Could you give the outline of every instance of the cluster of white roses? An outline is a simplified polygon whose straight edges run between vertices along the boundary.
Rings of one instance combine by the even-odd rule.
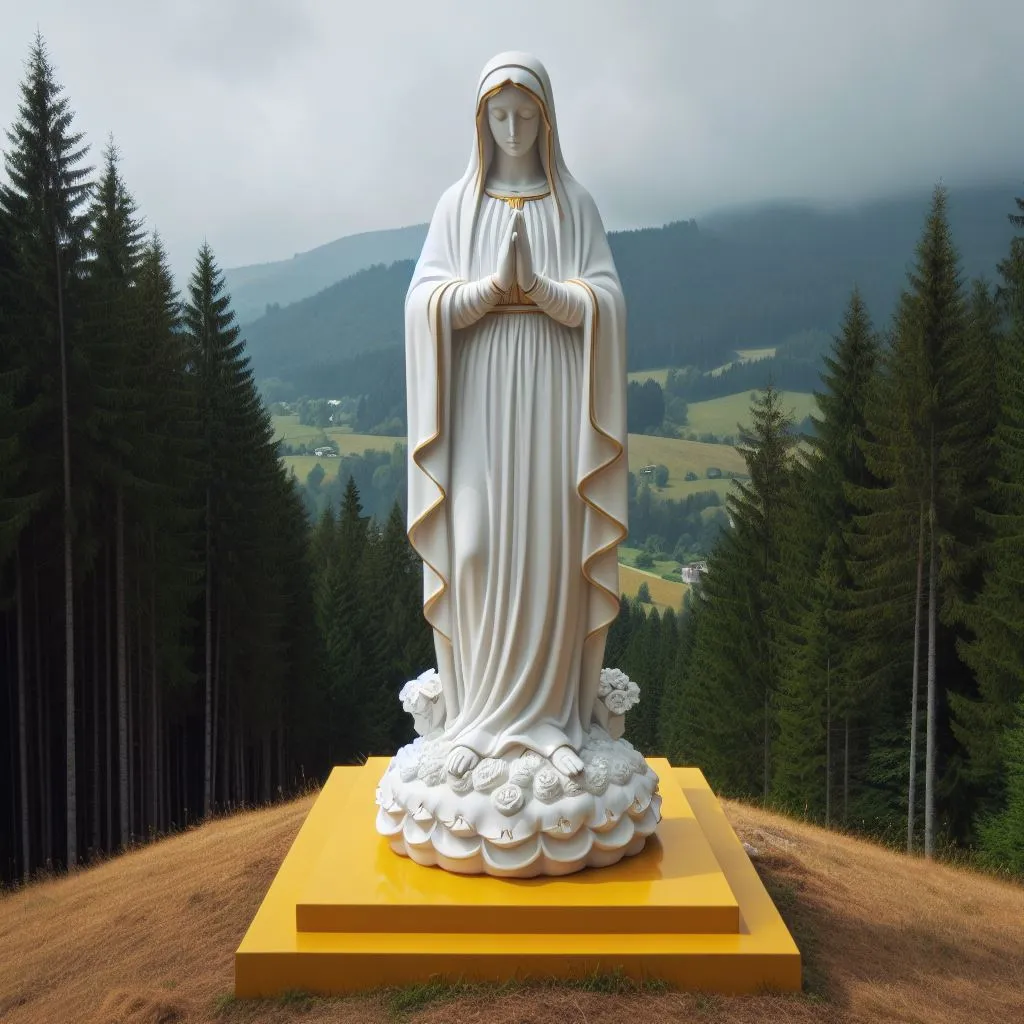
[[[413,716],[415,730],[421,736],[425,736],[444,725],[445,713],[445,703],[440,679],[437,670],[432,668],[422,673],[415,679],[406,682],[399,694],[399,698],[405,711]]]
[[[601,671],[598,695],[610,714],[619,716],[624,715],[640,701],[640,687],[619,669],[606,668]]]

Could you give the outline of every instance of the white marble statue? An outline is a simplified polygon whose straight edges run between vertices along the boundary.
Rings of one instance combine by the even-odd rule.
[[[405,303],[409,440],[409,538],[424,563],[424,613],[433,628],[438,668],[408,685],[403,697],[423,736],[395,756],[378,790],[378,827],[399,853],[455,871],[518,876],[561,874],[638,852],[658,821],[657,777],[621,735],[621,713],[636,694],[622,687],[611,711],[607,702],[624,676],[601,675],[607,629],[619,611],[617,546],[627,534],[625,302],[600,217],[591,197],[568,172],[561,153],[550,81],[541,63],[525,53],[503,53],[485,66],[476,94],[474,143],[467,171],[439,200]]]

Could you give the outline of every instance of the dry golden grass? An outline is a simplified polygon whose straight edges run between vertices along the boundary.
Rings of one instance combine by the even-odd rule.
[[[431,991],[409,994],[403,1011],[392,992],[345,999],[286,998],[249,1003],[232,1000],[233,954],[312,802],[309,797],[286,805],[231,817],[67,877],[39,883],[0,898],[0,1019],[7,1024],[174,1024],[178,1022],[382,1024],[399,1019],[434,1024],[611,1024],[615,1022],[780,1022],[1008,1022],[1022,1019],[1024,1003],[1024,888],[976,874],[925,862],[728,801],[725,809],[741,837],[762,851],[757,865],[805,955],[805,993],[801,996],[728,998],[653,991],[598,992],[569,987],[474,989],[431,1001]]]
[[[619,569],[620,583],[619,588],[621,592],[632,598],[636,597],[641,583],[647,583],[652,602],[660,610],[671,608],[678,614],[681,610],[684,596],[689,587],[681,581],[676,582],[663,579],[660,575],[620,563]]]

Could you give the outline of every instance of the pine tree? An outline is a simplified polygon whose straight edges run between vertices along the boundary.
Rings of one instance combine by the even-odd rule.
[[[879,622],[892,630],[888,640],[903,649],[918,642],[910,608],[926,608],[927,670],[925,781],[925,854],[933,855],[938,825],[936,810],[941,747],[947,770],[953,761],[945,697],[969,684],[955,654],[956,632],[952,628],[969,575],[975,571],[981,545],[973,510],[982,492],[989,459],[986,427],[991,354],[972,344],[957,257],[948,226],[945,190],[937,187],[896,317],[895,331],[869,421],[869,430],[878,441],[864,444],[869,469],[885,483],[883,487],[858,493],[869,512],[860,522],[868,533],[860,551],[865,560],[861,589],[877,599],[866,603]],[[910,568],[907,552],[918,549],[917,573]]]
[[[834,536],[810,581],[805,580],[801,592],[801,609],[793,628],[780,630],[783,652],[780,656],[780,685],[777,703],[778,740],[772,787],[773,798],[783,806],[829,823],[832,817],[833,763],[831,744],[834,717],[838,706],[836,681],[839,645],[836,627],[836,608],[838,601],[838,561]]]
[[[702,765],[714,784],[731,793],[767,797],[771,775],[771,752],[774,730],[773,705],[779,682],[776,648],[778,626],[774,610],[778,590],[779,540],[790,481],[792,453],[798,439],[792,432],[792,418],[783,411],[781,394],[770,383],[757,397],[751,408],[753,428],[741,430],[740,446],[750,474],[750,482],[738,482],[726,501],[733,526],[724,532],[708,560],[708,570],[697,597],[699,608],[693,654],[686,678],[675,682],[680,691],[671,699],[682,715],[674,727],[676,755]]]
[[[842,803],[844,820],[848,810],[851,751],[851,722],[856,732],[871,701],[872,689],[858,673],[858,637],[848,621],[852,583],[850,539],[856,510],[849,497],[850,489],[865,490],[878,485],[866,465],[861,443],[867,440],[866,409],[870,387],[879,359],[879,345],[861,295],[854,289],[830,355],[825,355],[821,390],[814,394],[819,413],[812,417],[814,428],[807,465],[793,491],[794,500],[784,537],[782,597],[783,618],[790,628],[782,630],[780,655],[789,711],[784,714],[780,706],[780,772],[776,772],[777,798],[791,806],[814,808],[828,820],[832,818],[833,769],[833,722],[842,721]],[[800,719],[801,708],[810,716],[805,728],[818,738],[810,745]],[[825,707],[825,730],[819,731],[815,706]],[[814,765],[821,763],[824,779],[816,779]],[[812,761],[803,765],[801,751]],[[799,749],[784,752],[792,742]],[[795,784],[801,778],[810,789]]]
[[[984,858],[994,865],[1024,876],[1024,696],[1015,706],[1015,713],[1006,729],[999,747],[1001,752],[1004,777],[1005,804],[999,812],[982,818],[979,826],[980,842]]]
[[[89,503],[99,524],[112,523],[115,567],[117,658],[119,795],[121,845],[126,847],[130,839],[128,703],[129,584],[125,566],[132,561],[128,551],[127,520],[133,519],[132,510],[125,507],[137,485],[139,452],[145,396],[140,391],[140,367],[136,343],[140,327],[140,311],[135,293],[144,233],[134,203],[121,178],[117,151],[111,140],[104,154],[104,168],[90,207],[89,261],[86,272],[85,344],[90,368],[92,411],[96,428],[94,439],[100,462],[90,475],[97,485]],[[111,494],[110,504],[103,497]]]
[[[228,675],[222,671],[229,661],[227,645],[231,619],[229,606],[236,595],[231,571],[239,565],[239,530],[244,512],[239,504],[246,495],[230,488],[245,472],[244,455],[263,439],[246,433],[255,425],[258,401],[225,285],[211,248],[206,243],[200,249],[189,287],[189,300],[183,309],[183,322],[190,350],[189,370],[194,377],[198,404],[202,470],[199,482],[204,510],[203,555],[205,584],[203,637],[204,647],[204,815],[210,815],[215,797],[215,713],[223,727],[230,710],[230,696],[226,691]],[[224,693],[216,692],[222,678],[225,684]]]
[[[89,168],[83,164],[87,149],[72,127],[74,116],[55,75],[42,37],[38,34],[30,52],[17,120],[7,135],[10,147],[5,156],[8,183],[0,186],[0,211],[10,230],[15,256],[14,272],[19,288],[19,301],[15,309],[16,364],[26,369],[14,401],[24,412],[21,431],[25,450],[31,450],[33,477],[28,490],[41,496],[40,504],[61,495],[62,517],[60,532],[63,557],[63,592],[66,862],[70,869],[78,864],[75,648],[75,573],[74,569],[75,497],[72,491],[72,433],[85,427],[71,406],[80,390],[70,386],[69,377],[79,372],[75,349],[77,320],[80,314],[80,278],[86,243]]]
[[[1013,728],[1017,703],[1024,694],[1024,236],[1014,239],[1010,257],[1001,264],[1003,304],[1009,315],[1008,328],[1000,343],[1000,368],[997,391],[996,466],[991,483],[991,502],[979,512],[993,535],[987,549],[987,571],[977,600],[966,608],[966,618],[974,637],[961,640],[960,652],[977,677],[977,697],[961,697],[955,701],[956,733],[967,751],[966,771],[976,788],[979,817],[988,818],[1003,805],[1008,780],[1004,773],[1004,737]],[[1011,214],[1011,221],[1024,228],[1024,218]],[[1020,209],[1024,210],[1024,200],[1016,200]]]

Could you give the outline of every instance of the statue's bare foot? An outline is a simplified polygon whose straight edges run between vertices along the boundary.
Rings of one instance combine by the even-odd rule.
[[[571,747],[564,745],[555,750],[550,759],[553,765],[562,773],[570,777],[575,776],[584,771],[584,764],[578,755]]]
[[[450,775],[461,777],[476,767],[480,759],[474,751],[465,746],[456,746],[449,753],[446,764],[447,771]]]

